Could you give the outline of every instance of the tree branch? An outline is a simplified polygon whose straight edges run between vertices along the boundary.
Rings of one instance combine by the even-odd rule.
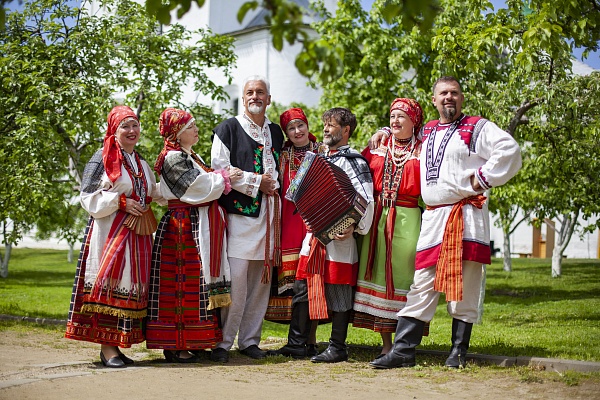
[[[526,112],[540,104],[542,100],[541,99],[537,99],[530,102],[527,100],[522,103],[520,107],[516,110],[514,115],[509,124],[507,131],[510,135],[514,137],[514,134],[518,125],[522,123],[522,118]]]

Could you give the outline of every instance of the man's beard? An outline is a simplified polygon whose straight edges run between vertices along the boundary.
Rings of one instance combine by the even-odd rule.
[[[263,107],[262,102],[260,105],[256,103],[255,103],[248,105],[248,111],[252,114],[256,115],[257,114],[261,114],[263,111]]]
[[[335,135],[335,134],[328,137],[324,138],[324,144],[326,144],[328,146],[334,146],[340,142],[342,138],[341,131],[339,134]]]
[[[455,107],[449,107],[451,108],[445,107],[442,110],[443,116],[448,120],[454,120],[454,119],[456,115],[457,111]]]

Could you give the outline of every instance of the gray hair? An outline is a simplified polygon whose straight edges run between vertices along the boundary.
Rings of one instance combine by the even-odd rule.
[[[252,75],[245,78],[245,79],[242,86],[242,91],[244,91],[246,86],[248,82],[257,81],[263,82],[265,85],[267,90],[267,94],[270,94],[270,84],[267,78],[263,76],[259,75]]]

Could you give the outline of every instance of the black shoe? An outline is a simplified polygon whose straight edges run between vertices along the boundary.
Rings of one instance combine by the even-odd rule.
[[[210,356],[210,360],[214,362],[218,362],[227,363],[229,360],[229,355],[228,351],[222,348],[216,348],[212,349]]]
[[[262,350],[256,345],[252,345],[240,351],[241,354],[245,355],[254,359],[263,359],[267,356],[267,352]]]
[[[188,350],[188,351],[199,359],[205,359],[209,358],[209,354],[211,353],[205,350]]]
[[[404,367],[414,367],[416,364],[416,360],[414,356],[400,356],[396,354],[395,355],[393,350],[386,354],[378,356],[377,358],[369,363],[373,367],[379,369],[401,368]]]
[[[123,362],[124,364],[129,365],[134,363],[134,361],[122,353],[118,347],[117,346],[117,351],[119,355],[119,357]]]
[[[163,350],[163,353],[167,362],[176,363],[195,363],[199,361],[198,357],[194,356],[196,355],[191,355],[191,357],[186,358],[182,358],[181,356],[184,351],[179,351]]]
[[[304,346],[295,346],[288,344],[277,350],[270,350],[266,352],[266,356],[276,356],[281,355],[287,357],[291,357],[295,359],[302,359],[308,357],[307,350]]]
[[[318,347],[318,345],[316,344],[308,344],[307,349],[307,356],[309,357],[313,357],[319,354]]]
[[[111,358],[107,360],[101,350],[100,354],[100,358],[103,365],[103,366],[111,368],[124,368],[126,364],[122,361],[118,355]]]
[[[348,359],[348,354],[346,349],[342,350],[330,346],[320,354],[311,358],[311,362],[318,363],[322,362],[327,363],[335,363],[349,360]]]

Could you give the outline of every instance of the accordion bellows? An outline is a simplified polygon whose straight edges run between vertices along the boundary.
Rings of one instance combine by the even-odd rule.
[[[308,228],[319,241],[325,245],[332,241],[335,235],[344,231],[351,225],[359,222],[366,212],[367,202],[356,190],[346,172],[338,166],[330,162],[323,157],[311,152],[306,152],[305,158],[301,164],[285,195],[286,199],[292,201]]]

